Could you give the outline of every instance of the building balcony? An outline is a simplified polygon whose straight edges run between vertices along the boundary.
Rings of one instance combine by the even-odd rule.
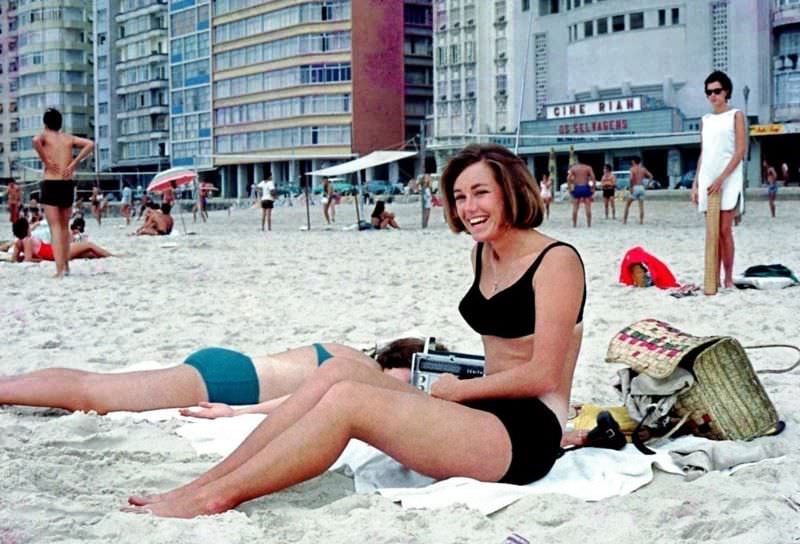
[[[139,109],[118,113],[116,117],[119,119],[124,119],[146,115],[169,115],[169,105],[156,105],[154,106],[144,106]]]
[[[788,25],[800,23],[800,5],[795,5],[791,6],[775,7],[772,12],[772,24],[773,28],[776,28]]]
[[[156,130],[140,133],[117,136],[117,143],[123,143],[138,142],[154,140],[167,140],[169,137],[169,132],[167,128],[163,130]]]
[[[153,79],[153,80],[145,82],[128,85],[121,85],[116,88],[115,92],[118,96],[150,90],[150,89],[167,88],[168,86],[168,79]]]
[[[167,0],[157,0],[146,6],[136,8],[126,11],[118,13],[115,17],[115,22],[120,23],[139,16],[151,14],[157,14],[162,12],[166,13],[167,9]]]
[[[772,106],[772,117],[775,122],[783,122],[800,121],[800,103],[793,104],[780,104]]]

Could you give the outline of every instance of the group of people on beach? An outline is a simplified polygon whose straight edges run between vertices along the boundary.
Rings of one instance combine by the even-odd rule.
[[[370,356],[340,344],[319,343],[255,359],[231,349],[206,348],[189,356],[181,365],[163,370],[111,375],[64,369],[41,370],[0,380],[0,404],[55,406],[71,410],[107,411],[200,406],[200,411],[183,411],[201,417],[227,416],[252,409],[270,414],[230,456],[190,483],[162,494],[129,497],[130,511],[185,518],[222,512],[249,500],[287,488],[323,473],[340,455],[351,438],[359,439],[380,449],[409,468],[438,479],[461,475],[484,481],[525,485],[545,476],[562,453],[563,443],[582,444],[584,436],[565,433],[573,378],[582,342],[587,294],[583,261],[575,248],[538,231],[547,212],[542,192],[522,159],[502,146],[472,143],[450,158],[441,178],[446,222],[454,233],[466,232],[475,242],[470,255],[474,278],[457,308],[469,326],[482,337],[485,359],[485,376],[464,381],[446,373],[433,384],[429,395],[408,384],[408,357],[422,346],[407,340]],[[742,115],[727,105],[733,87],[726,75],[715,71],[704,84],[713,112],[703,119],[703,158],[692,194],[703,210],[709,194],[722,193],[720,247],[727,286],[733,257],[732,239],[721,235],[731,221],[741,188]],[[67,201],[58,185],[74,167],[59,151],[46,167],[48,214],[58,221],[58,209]],[[49,135],[41,145],[47,158],[51,146],[88,148],[79,140],[59,140]],[[590,177],[588,172],[575,170],[574,178]],[[229,405],[257,405],[242,411]]]

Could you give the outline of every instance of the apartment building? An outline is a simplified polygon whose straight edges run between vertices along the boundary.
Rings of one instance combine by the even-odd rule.
[[[95,56],[96,60],[95,81],[95,139],[97,146],[97,166],[99,171],[141,172],[140,183],[153,173],[169,167],[168,143],[169,139],[168,29],[166,0],[95,0]]]
[[[17,22],[18,84],[16,101],[18,112],[17,132],[11,144],[15,141],[19,167],[41,169],[41,163],[32,147],[32,137],[42,130],[42,114],[47,107],[56,107],[63,114],[64,130],[83,137],[93,138],[93,49],[92,41],[93,25],[91,4],[81,0],[17,0]],[[93,168],[93,160],[84,162],[84,168]]]
[[[188,0],[170,2],[171,123],[172,165],[218,170],[224,195],[243,195],[248,185],[271,174],[278,183],[302,183],[306,172],[379,149],[397,149],[414,139],[430,109],[431,68],[430,53],[430,1],[387,2],[376,0],[221,0],[213,3],[213,14],[208,2]],[[402,178],[400,165],[378,174],[390,179]]]
[[[0,3],[0,177],[9,177],[17,173],[12,171],[18,144],[16,137],[18,126],[17,105],[16,101],[18,85],[17,10],[17,4],[16,0]]]

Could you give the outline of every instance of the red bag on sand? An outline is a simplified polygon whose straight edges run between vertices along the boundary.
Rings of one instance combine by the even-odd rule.
[[[678,283],[666,264],[647,252],[641,246],[636,246],[627,251],[621,263],[619,281],[624,284],[629,285],[635,285],[631,268],[635,264],[643,264],[649,273],[654,285],[659,288],[664,289],[679,287]]]

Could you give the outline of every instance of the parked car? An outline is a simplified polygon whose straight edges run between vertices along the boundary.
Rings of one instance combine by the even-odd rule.
[[[696,174],[696,170],[691,170],[684,173],[679,180],[675,187],[675,189],[683,188],[690,189],[692,188]]]
[[[374,195],[398,195],[403,193],[403,187],[399,184],[394,184],[384,180],[374,180],[367,182],[366,187],[367,192]]]
[[[623,170],[621,171],[614,171],[612,172],[616,179],[616,190],[626,190],[630,189],[630,170]],[[666,187],[665,183],[655,179],[650,179],[645,182],[645,189],[661,189]],[[601,184],[598,180],[596,186],[599,190],[601,188]]]
[[[277,197],[294,197],[298,196],[302,193],[302,189],[298,185],[289,183],[291,184],[282,184],[276,187]]]

